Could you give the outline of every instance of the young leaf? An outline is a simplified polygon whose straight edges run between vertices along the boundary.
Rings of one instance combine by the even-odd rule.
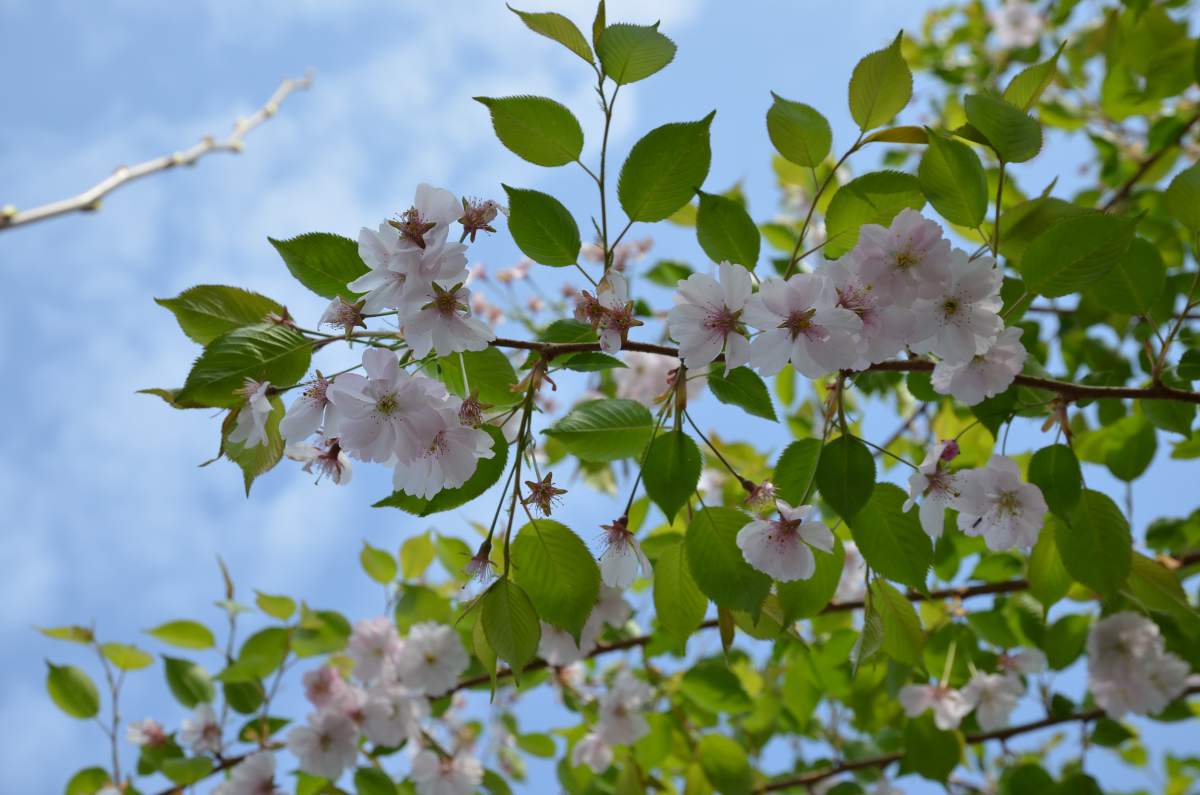
[[[1021,109],[1003,100],[991,96],[978,94],[965,96],[964,109],[969,123],[1004,162],[1015,163],[1028,161],[1037,155],[1042,145],[1042,133],[1040,124]]]
[[[401,545],[399,557],[401,573],[405,580],[417,579],[424,575],[426,571],[436,557],[436,548],[428,533],[411,536]]]
[[[365,274],[368,268],[359,256],[357,242],[336,234],[318,232],[305,234],[286,240],[268,239],[281,256],[292,275],[302,284],[317,295],[331,299],[339,295],[351,298],[354,294],[346,288],[348,283]]]
[[[920,620],[911,602],[899,591],[882,579],[876,577],[870,587],[874,608],[878,611],[883,626],[882,651],[896,661],[916,668],[922,667],[925,637]]]
[[[295,611],[295,601],[289,597],[282,595],[274,595],[256,591],[256,603],[260,610],[272,617],[282,621],[287,621]]]
[[[47,661],[47,673],[46,688],[51,698],[58,707],[69,716],[81,719],[86,719],[96,716],[100,710],[99,694],[93,682],[85,672],[74,666],[57,666]]]
[[[1142,238],[1134,237],[1126,253],[1107,273],[1091,284],[1087,292],[1099,305],[1110,311],[1123,314],[1143,314],[1149,311],[1158,299],[1166,285],[1166,269],[1157,246]]]
[[[757,263],[761,242],[761,238],[758,228],[740,202],[717,194],[711,194],[699,191],[699,207],[696,222],[697,239],[705,253],[715,262],[727,261],[743,265],[752,271]]]
[[[773,103],[766,116],[766,121],[769,137],[778,152],[789,161],[803,167],[815,167],[821,164],[829,154],[832,140],[832,133],[828,121],[817,110],[806,104],[787,100],[772,92]]]
[[[1028,466],[1028,481],[1039,487],[1048,505],[1053,512],[1064,519],[1070,516],[1078,503],[1082,489],[1082,477],[1079,463],[1070,447],[1062,444],[1055,444],[1037,451],[1032,457]]]
[[[928,147],[920,162],[918,170],[918,179],[926,197],[937,212],[952,223],[972,228],[982,224],[988,207],[988,187],[987,178],[979,159],[970,146],[931,130],[928,139]]]
[[[518,15],[529,29],[561,44],[589,64],[593,63],[592,49],[576,25],[568,18],[560,14],[551,12],[528,12],[519,10],[508,5],[509,10]]]
[[[689,525],[684,544],[691,574],[701,591],[719,606],[734,610],[744,610],[756,618],[771,587],[771,579],[747,564],[735,541],[738,531],[751,519],[733,508],[711,507],[696,513]]]
[[[902,507],[907,495],[898,487],[888,483],[876,484],[867,504],[849,520],[852,535],[866,562],[881,575],[919,590],[924,589],[926,573],[932,561],[933,551],[931,541],[922,529],[915,510],[904,512]],[[822,465],[828,453],[828,449],[822,459]]]
[[[642,468],[642,478],[646,493],[662,511],[668,522],[672,522],[677,512],[685,505],[696,489],[701,473],[701,455],[696,443],[681,431],[672,431],[660,435],[651,443]]]
[[[820,439],[803,439],[787,445],[775,466],[772,479],[779,497],[793,506],[798,506],[804,501],[805,493],[813,483],[823,445]]]
[[[519,682],[524,666],[535,657],[541,633],[538,615],[528,595],[515,583],[507,579],[498,579],[482,597],[482,612],[479,618],[483,623],[485,637],[497,656],[510,664],[514,678]]]
[[[101,650],[104,655],[113,665],[122,670],[140,670],[152,665],[154,659],[152,655],[132,645],[110,642],[102,645]]]
[[[847,522],[867,504],[875,488],[875,462],[868,448],[860,440],[846,436],[841,436],[826,445],[821,453],[816,475],[816,484],[823,497]]]
[[[93,631],[89,628],[77,625],[47,628],[41,627],[35,627],[39,633],[49,638],[82,644],[91,644],[95,638]]]
[[[1088,489],[1083,491],[1079,502],[1068,521],[1056,527],[1055,539],[1063,565],[1074,579],[1106,597],[1115,594],[1125,582],[1130,572],[1132,553],[1132,541],[1129,527],[1121,511],[1111,499],[1102,493]]]
[[[552,196],[538,191],[514,188],[503,185],[508,197],[509,211],[508,226],[514,240],[522,252],[538,263],[553,266],[570,266],[576,263],[581,246],[581,239],[577,224],[565,206]]]
[[[174,298],[153,300],[174,314],[183,332],[192,340],[203,345],[234,329],[266,322],[269,315],[282,315],[284,307],[271,299],[256,293],[235,287],[219,285],[197,285],[186,290]]]
[[[570,633],[578,638],[598,598],[600,578],[599,569],[586,544],[566,526],[550,519],[539,519],[523,526],[513,541],[511,549],[513,571],[516,581],[528,595],[541,619]]]
[[[187,620],[178,620],[165,623],[153,629],[145,631],[150,635],[164,642],[177,647],[191,649],[202,650],[215,647],[215,638],[208,628],[198,622]]]
[[[767,387],[760,377],[748,367],[739,367],[732,370],[722,370],[719,365],[712,365],[709,370],[707,382],[715,397],[723,403],[740,407],[749,414],[774,421],[777,419]]]
[[[687,561],[684,542],[675,541],[662,548],[654,563],[653,595],[657,620],[662,629],[677,639],[687,639],[703,620],[707,609],[708,600],[695,582]]]
[[[814,550],[816,570],[810,579],[775,583],[780,606],[783,612],[783,624],[788,625],[797,620],[818,615],[829,604],[837,589],[841,578],[845,559],[845,551],[841,539],[835,538],[835,546],[832,554]]]
[[[1004,91],[1003,99],[1023,111],[1031,110],[1047,87],[1051,84],[1057,72],[1057,62],[1066,45],[1065,40],[1050,59],[1027,67],[1014,77]]]
[[[707,176],[711,162],[710,129],[715,111],[699,121],[667,124],[650,131],[633,146],[620,172],[617,189],[618,198],[623,209],[631,221],[654,222],[664,220],[686,205]]]
[[[373,507],[395,507],[414,515],[422,517],[459,507],[482,494],[495,483],[505,471],[508,457],[508,443],[498,427],[486,425],[481,428],[493,438],[492,457],[478,460],[474,474],[461,487],[441,490],[431,499],[416,497],[398,490],[390,496],[374,503]],[[466,564],[465,558],[459,567]]]
[[[826,222],[828,242],[823,250],[828,257],[838,257],[852,249],[857,242],[861,226],[870,223],[888,226],[897,214],[906,208],[921,209],[925,203],[925,196],[916,176],[896,171],[880,171],[865,174],[841,186],[834,195],[826,214]]]
[[[604,74],[620,86],[642,80],[661,70],[673,60],[677,46],[667,37],[658,31],[658,22],[651,26],[644,26],[622,23],[617,23],[604,28],[596,45]]]
[[[562,442],[570,452],[585,461],[613,461],[636,456],[643,451],[653,431],[654,423],[649,411],[641,402],[625,399],[614,398],[589,401],[578,405],[544,433]]]
[[[360,552],[360,564],[369,577],[379,583],[386,585],[394,580],[398,572],[398,566],[396,561],[387,550],[374,547],[363,540],[363,546]]]
[[[912,95],[913,84],[911,72],[901,53],[902,31],[887,48],[869,54],[860,60],[853,71],[849,87],[849,105],[852,117],[863,132],[888,122],[907,105]]]
[[[267,381],[276,387],[291,386],[301,379],[307,371],[311,360],[312,343],[302,335],[285,325],[261,324],[233,330],[209,343],[194,364],[177,398],[180,402],[192,401],[215,407],[238,407],[246,401],[240,392],[248,378],[259,382]]]
[[[568,108],[551,99],[537,96],[519,96],[492,98],[479,96],[474,99],[489,108],[495,134],[508,149],[527,161],[545,167],[561,166],[577,160],[581,153],[584,141],[583,133],[578,121]]]
[[[200,703],[210,703],[216,695],[210,676],[200,666],[189,660],[163,656],[166,679],[170,690],[175,697],[185,708],[192,709]]]
[[[1126,254],[1133,240],[1136,222],[1131,219],[1105,213],[1092,213],[1062,220],[1034,239],[1022,257],[1020,268],[1028,290],[1046,297],[1059,297],[1085,289],[1107,274]]]

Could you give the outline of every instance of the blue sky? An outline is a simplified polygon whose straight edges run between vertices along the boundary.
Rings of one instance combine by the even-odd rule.
[[[13,792],[57,792],[71,769],[105,761],[107,744],[96,727],[58,714],[43,692],[44,658],[81,663],[81,654],[34,634],[30,626],[96,622],[103,639],[133,641],[160,652],[140,631],[172,617],[193,617],[217,626],[220,583],[214,557],[224,556],[246,600],[253,589],[299,596],[358,618],[379,610],[379,590],[357,571],[360,539],[394,550],[408,534],[430,527],[467,534],[466,518],[490,512],[491,503],[427,521],[367,507],[390,489],[388,471],[363,466],[348,488],[318,487],[287,463],[259,482],[248,501],[232,464],[195,468],[215,451],[219,420],[205,412],[176,412],[135,389],[180,384],[196,349],[150,297],[171,296],[196,283],[235,283],[275,297],[312,326],[324,303],[292,281],[265,239],[321,229],[349,235],[408,205],[416,182],[429,181],[465,194],[499,197],[499,182],[548,190],[564,199],[582,223],[595,209],[591,185],[579,170],[542,170],[521,161],[498,145],[475,95],[544,94],[565,101],[585,125],[586,157],[595,158],[599,136],[589,71],[574,55],[528,32],[501,2],[447,3],[192,0],[170,4],[125,0],[81,4],[64,0],[0,0],[0,148],[0,203],[26,207],[76,193],[122,164],[182,148],[206,133],[224,134],[236,114],[252,112],[282,78],[316,69],[314,90],[291,97],[278,116],[252,134],[241,157],[213,156],[194,168],[156,176],[112,195],[98,214],[73,216],[0,234],[0,366],[8,375],[0,406],[10,419],[0,477],[0,501],[8,514],[0,551],[9,566],[0,583],[0,668],[7,684],[0,693],[0,768]],[[856,60],[920,21],[922,3],[808,1],[739,2],[609,2],[609,20],[658,20],[679,45],[678,59],[666,72],[621,92],[613,138],[616,164],[643,131],[666,122],[698,119],[716,107],[710,189],[742,181],[756,218],[774,214],[777,201],[763,116],[773,91],[818,107],[833,123],[836,149],[852,140],[844,86]],[[185,712],[169,698],[157,667],[130,677],[124,711],[131,719],[151,715],[175,727]],[[1171,484],[1183,470],[1167,463],[1157,480],[1138,485],[1135,506],[1152,501],[1168,514],[1191,510]],[[656,255],[700,262],[696,241],[685,230],[655,229]],[[771,427],[750,419],[732,427],[708,400],[697,414],[703,428],[721,424],[724,436],[758,438]],[[1079,152],[1065,147],[1031,167],[1030,186],[1040,187],[1060,169],[1068,181]],[[473,248],[472,260],[503,268],[519,256],[502,234]],[[599,499],[567,510],[566,521],[591,539]],[[594,10],[589,1],[554,4],[585,26]],[[1031,431],[1017,431],[1013,443],[1039,444]],[[693,654],[715,649],[712,638],[694,641]],[[281,697],[300,714],[296,685]],[[1089,485],[1113,483],[1089,470]],[[878,418],[881,435],[894,421]]]

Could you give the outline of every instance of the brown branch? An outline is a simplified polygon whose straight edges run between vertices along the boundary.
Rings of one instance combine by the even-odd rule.
[[[150,175],[179,166],[191,166],[206,155],[215,152],[238,153],[242,151],[244,137],[274,115],[283,101],[293,92],[309,88],[313,80],[311,72],[302,77],[284,79],[263,106],[249,116],[237,119],[229,136],[219,141],[210,134],[188,149],[148,160],[132,166],[120,166],[108,177],[76,196],[24,210],[8,205],[0,209],[0,231],[75,212],[98,210],[104,197],[121,186]]]
[[[1147,157],[1140,161],[1134,172],[1102,206],[1102,210],[1109,211],[1129,196],[1134,187],[1168,150],[1179,145],[1190,129],[1200,121],[1200,111],[1198,111],[1176,131],[1169,140]]]

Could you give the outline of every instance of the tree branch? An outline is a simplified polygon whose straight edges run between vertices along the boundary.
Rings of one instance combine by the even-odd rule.
[[[283,101],[294,91],[308,89],[314,81],[311,72],[300,78],[284,79],[263,106],[249,116],[237,119],[229,136],[219,141],[210,134],[188,149],[159,157],[131,166],[120,166],[108,177],[76,196],[21,211],[9,204],[0,209],[0,231],[71,213],[98,210],[104,197],[123,185],[153,174],[179,166],[190,166],[206,155],[215,152],[239,153],[242,149],[244,137],[274,115]]]
[[[1200,111],[1197,111],[1193,116],[1180,126],[1176,133],[1166,142],[1147,157],[1140,161],[1134,172],[1100,208],[1107,212],[1129,196],[1134,187],[1168,150],[1179,145],[1190,129],[1200,121]]]

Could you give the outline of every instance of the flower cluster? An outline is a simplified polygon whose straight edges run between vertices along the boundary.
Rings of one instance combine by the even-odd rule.
[[[579,293],[576,299],[574,314],[576,320],[590,324],[599,334],[600,349],[609,354],[618,352],[626,341],[630,329],[644,324],[633,315],[634,303],[629,297],[628,283],[624,276],[616,270],[609,270],[599,283],[594,295],[586,290]]]
[[[636,742],[649,733],[649,726],[641,711],[652,703],[655,691],[627,670],[622,670],[615,678],[610,688],[599,697],[597,705],[597,718],[592,730],[577,742],[572,753],[572,763],[578,765],[586,765],[598,773],[605,771],[614,761],[613,745],[628,745]]]
[[[1042,652],[1034,649],[1026,649],[1014,655],[1001,655],[998,674],[976,671],[961,690],[942,684],[912,684],[904,686],[899,693],[899,700],[907,717],[916,717],[927,711],[932,711],[936,727],[944,732],[956,729],[964,718],[974,709],[980,727],[986,732],[1008,725],[1010,715],[1027,688],[1021,676],[1039,673],[1046,669],[1047,660]]]
[[[1189,670],[1188,664],[1177,656],[1167,651],[1158,627],[1153,621],[1136,613],[1124,611],[1109,616],[1097,622],[1090,630],[1087,642],[1089,686],[1097,704],[1113,718],[1118,718],[1128,712],[1145,715],[1157,713],[1184,691]]]
[[[938,224],[909,209],[899,213],[889,227],[863,225],[857,247],[834,263],[820,264],[814,272],[767,278],[754,293],[751,274],[739,264],[719,263],[718,278],[696,273],[681,281],[667,320],[670,333],[679,344],[681,360],[691,369],[705,366],[723,354],[728,369],[750,364],[766,375],[778,373],[788,362],[799,372],[813,379],[837,370],[861,370],[906,350],[938,356],[933,378],[934,388],[971,406],[1006,389],[1025,363],[1019,328],[1006,331],[1000,314],[1002,274],[990,256],[971,257],[950,245]]]

